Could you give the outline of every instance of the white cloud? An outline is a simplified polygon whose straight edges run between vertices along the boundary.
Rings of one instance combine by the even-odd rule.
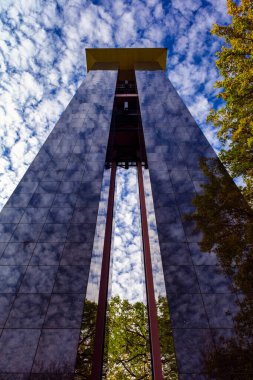
[[[189,108],[190,111],[198,123],[202,123],[205,122],[206,118],[206,116],[210,107],[210,106],[207,99],[204,95],[200,94],[202,95],[197,95],[194,101]]]
[[[155,8],[154,13],[155,18],[162,20],[160,19],[162,18],[164,14],[162,4],[157,4]]]
[[[132,168],[128,170],[117,168],[115,204],[114,231],[112,242],[113,247],[111,253],[112,257],[111,274],[111,296],[119,295],[122,299],[127,299],[131,302],[141,301],[146,303],[145,292],[143,258],[140,223],[140,218],[138,192],[138,185],[136,168]]]
[[[79,0],[58,0],[57,3],[51,0],[32,0],[8,1],[1,1],[0,28],[1,37],[0,58],[1,75],[0,96],[0,109],[1,121],[0,138],[1,148],[5,155],[4,159],[9,165],[4,164],[2,168],[0,207],[4,204],[27,167],[64,109],[85,75],[85,47],[121,46],[169,46],[168,66],[170,78],[188,107],[197,106],[196,117],[203,122],[208,111],[209,98],[214,96],[213,83],[218,75],[214,68],[215,52],[221,43],[208,32],[212,23],[216,21],[220,23],[227,21],[225,6],[226,1],[211,0],[207,8],[200,0],[188,0],[184,2],[176,0],[167,5],[158,0],[102,1],[97,5],[89,1]],[[16,143],[25,150],[24,157],[13,165],[16,150],[21,149],[13,147]]]
[[[204,133],[207,139],[212,146],[216,152],[217,154],[221,148],[221,144],[217,137],[217,132],[214,127],[209,126],[205,126],[204,131]]]
[[[118,22],[120,26],[115,34],[115,38],[116,42],[119,46],[126,47],[128,47],[128,42],[132,40],[136,40],[137,34],[134,16],[133,12],[128,12],[124,13],[120,18]]]

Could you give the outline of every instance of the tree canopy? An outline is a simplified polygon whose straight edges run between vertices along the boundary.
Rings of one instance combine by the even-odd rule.
[[[105,347],[104,378],[108,380],[152,379],[151,358],[150,349],[147,306],[142,302],[131,303],[127,300],[116,296],[111,298],[108,306],[106,340]],[[175,355],[169,313],[168,303],[166,297],[160,297],[156,302],[162,363],[164,379],[169,380],[178,380]]]
[[[223,144],[223,149],[221,150],[220,157],[234,178],[242,175],[245,185],[242,189],[245,196],[252,205],[253,203],[253,120],[252,116],[253,106],[253,5],[252,0],[242,0],[239,6],[232,0],[227,0],[227,5],[228,13],[232,18],[231,22],[228,26],[223,26],[215,24],[212,30],[213,34],[225,39],[225,44],[217,54],[218,58],[216,64],[221,76],[221,80],[217,81],[215,87],[221,89],[217,97],[224,101],[222,106],[217,110],[212,109],[208,117],[208,121],[212,122],[215,127],[219,128],[218,136]]]
[[[202,192],[195,197],[193,201],[195,208],[194,212],[184,215],[185,219],[195,222],[196,231],[202,231],[202,241],[198,243],[201,251],[207,255],[211,252],[216,254],[219,264],[219,268],[231,281],[231,291],[239,295],[237,303],[238,308],[236,313],[233,317],[234,329],[220,329],[220,336],[216,337],[216,347],[214,351],[205,352],[204,361],[204,372],[210,375],[210,378],[222,380],[231,379],[251,379],[253,371],[253,304],[252,300],[253,284],[253,211],[242,196],[221,164],[217,159],[207,159],[201,161],[201,167],[207,180],[202,186]]]
[[[131,303],[126,299],[122,299],[118,296],[114,296],[109,301],[107,307],[107,313],[105,333],[103,375],[103,379],[109,380],[152,379],[151,358],[150,349],[148,319],[147,306],[142,302]],[[85,302],[77,358],[75,376],[75,380],[91,379],[92,359],[94,347],[94,342],[97,307],[96,303],[86,300]],[[178,380],[176,361],[174,350],[173,340],[169,314],[168,302],[166,297],[161,296],[156,300],[157,312],[163,373],[166,380]]]

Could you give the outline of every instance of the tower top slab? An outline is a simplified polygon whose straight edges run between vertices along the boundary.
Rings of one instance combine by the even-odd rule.
[[[116,69],[123,70],[165,70],[166,68],[167,48],[86,48],[86,53],[87,73],[91,70],[112,70]]]

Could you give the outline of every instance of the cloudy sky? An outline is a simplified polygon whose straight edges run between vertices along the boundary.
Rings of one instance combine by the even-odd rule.
[[[121,298],[125,298],[132,302],[140,301],[146,303],[145,290],[145,277],[143,259],[141,232],[141,226],[139,202],[137,171],[136,166],[127,170],[121,168],[117,168],[115,201],[114,206],[114,230],[112,242],[111,269],[111,278],[110,295],[113,296],[119,295]]]
[[[212,126],[206,126],[205,121],[208,111],[215,101],[215,93],[213,86],[218,76],[215,66],[215,54],[221,43],[209,33],[214,22],[223,23],[228,22],[225,0],[168,0],[164,1],[154,0],[97,0],[91,1],[77,0],[0,0],[0,124],[1,153],[0,164],[0,207],[5,203],[78,87],[85,76],[85,47],[168,47],[168,75],[213,146],[219,148]]]
[[[115,198],[114,203],[114,216],[111,253],[110,278],[108,297],[120,296],[123,299],[127,299],[131,302],[142,302],[146,304],[146,295],[144,265],[141,231],[141,223],[138,184],[137,171],[135,166],[127,170],[117,167]],[[105,171],[104,174],[96,231],[96,236],[93,248],[92,259],[87,292],[86,297],[91,301],[97,302],[100,279],[103,245],[109,187],[110,171]],[[143,175],[146,200],[147,219],[148,223],[154,286],[156,298],[166,295],[157,231],[150,179],[148,170],[143,169]]]

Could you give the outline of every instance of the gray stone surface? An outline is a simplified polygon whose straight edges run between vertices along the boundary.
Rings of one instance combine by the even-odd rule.
[[[137,86],[153,196],[157,227],[163,265],[166,289],[170,309],[176,356],[180,379],[217,379],[221,377],[251,379],[253,367],[247,364],[252,361],[252,346],[247,342],[252,342],[252,333],[248,338],[248,334],[252,329],[252,287],[251,274],[247,269],[251,268],[251,261],[252,231],[253,215],[243,198],[217,157],[210,145],[163,71],[136,71]],[[245,294],[240,310],[239,305],[240,292]],[[231,352],[236,352],[236,346],[238,351],[235,361]],[[237,346],[239,342],[244,345],[241,349]],[[239,334],[234,342],[229,340]],[[213,376],[209,373],[213,370],[217,371]]]
[[[45,142],[4,208],[0,214],[0,326],[3,330],[0,339],[0,379],[8,380],[45,379],[72,379],[75,363],[83,306],[87,283],[99,201],[101,185],[117,75],[116,71],[98,71],[89,73]]]
[[[107,142],[110,124],[117,72],[99,71],[89,73],[25,174],[0,215],[0,360],[0,379],[24,380],[28,379],[72,379],[74,370],[84,300],[89,272],[90,259],[94,237]],[[167,294],[170,307],[173,334],[180,379],[211,379],[205,372],[205,362],[221,348],[225,347],[236,334],[234,325],[238,311],[238,301],[244,302],[244,307],[252,305],[252,288],[245,275],[237,278],[236,284],[232,280],[240,268],[239,264],[248,261],[247,247],[236,246],[238,252],[243,254],[236,263],[231,258],[234,252],[218,257],[216,240],[219,233],[235,226],[239,229],[232,237],[241,236],[251,243],[244,231],[250,231],[252,220],[248,208],[240,221],[244,202],[225,170],[215,171],[220,164],[213,150],[164,73],[159,71],[145,72],[137,71],[136,75],[148,162]],[[227,193],[235,194],[237,214],[225,209],[222,215],[221,228],[216,231],[210,220],[208,227],[205,218],[196,225],[196,197],[200,205],[206,186],[211,180],[203,169],[203,161],[215,180],[215,194],[206,199],[202,215],[209,206],[210,214],[223,209],[224,205],[220,200],[219,183],[227,182]],[[237,372],[228,365],[224,371],[233,377]],[[253,374],[243,373],[247,379]],[[245,363],[239,354],[238,360]],[[216,236],[208,233],[214,231]]]

